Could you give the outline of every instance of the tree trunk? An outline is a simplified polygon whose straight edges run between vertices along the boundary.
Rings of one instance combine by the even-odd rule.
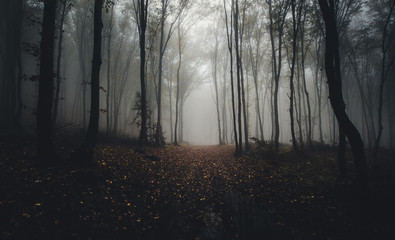
[[[225,19],[227,34],[228,49],[230,54],[230,74],[232,101],[232,105],[233,125],[234,131],[235,151],[235,155],[239,155],[240,154],[239,149],[239,144],[237,133],[236,117],[235,104],[234,84],[233,69],[233,39],[232,41],[233,35],[233,27],[232,29],[233,21],[233,16],[234,0],[232,0],[231,11],[230,28],[228,25],[228,19],[226,7],[226,1],[224,0]]]
[[[296,152],[298,150],[298,146],[295,135],[294,122],[294,82],[293,84],[295,68],[295,63],[297,52],[297,38],[299,30],[300,22],[300,17],[301,13],[300,12],[302,8],[301,7],[297,14],[296,11],[296,4],[294,0],[291,5],[292,5],[292,13],[293,35],[292,48],[293,52],[291,65],[290,84],[290,97],[289,95],[290,102],[290,106],[289,111],[290,115],[291,133],[293,147]],[[298,14],[297,16],[295,15]]]
[[[109,135],[111,131],[110,117],[111,113],[110,101],[111,91],[111,79],[110,75],[111,71],[111,46],[112,32],[113,24],[112,26],[113,16],[114,6],[112,5],[110,18],[109,27],[109,32],[107,46],[107,55],[108,59],[107,64],[107,83],[106,102],[106,134]]]
[[[60,72],[61,64],[62,51],[63,31],[63,27],[66,15],[67,4],[67,0],[63,0],[62,5],[62,11],[61,15],[59,31],[58,48],[57,63],[56,80],[56,84],[54,101],[53,114],[53,125],[54,129],[56,128],[56,124],[58,112],[58,106],[60,98],[61,78]]]
[[[357,176],[357,180],[361,188],[366,188],[368,181],[368,176],[363,143],[360,134],[348,117],[346,112],[342,94],[341,78],[340,71],[340,65],[339,48],[338,37],[334,7],[334,0],[329,0],[329,4],[324,0],[319,0],[321,10],[325,24],[326,49],[325,50],[325,68],[328,81],[331,105],[338,120],[339,127],[343,129],[350,143],[356,167]]]
[[[305,55],[304,35],[304,26],[305,22],[304,20],[302,25],[301,44],[301,50],[302,54],[301,65],[302,69],[303,81],[304,93],[306,97],[307,107],[308,112],[307,121],[307,140],[310,148],[313,148],[312,139],[312,124],[311,109],[309,93],[307,89],[306,81],[305,66]],[[306,49],[307,53],[308,49]]]
[[[180,25],[178,25],[178,48],[179,52],[178,53],[179,61],[177,71],[177,82],[176,101],[176,114],[174,140],[174,145],[178,145],[177,133],[178,117],[180,92],[180,74],[182,57],[181,42],[180,29]]]
[[[383,98],[384,85],[388,75],[390,69],[394,62],[395,57],[392,59],[388,65],[387,70],[386,68],[386,59],[387,51],[392,41],[392,35],[390,36],[389,43],[386,44],[387,36],[387,28],[392,16],[393,8],[394,10],[395,3],[393,0],[391,3],[390,10],[388,14],[384,28],[383,34],[382,38],[381,49],[383,56],[382,55],[381,74],[380,90],[379,97],[379,102],[378,119],[379,131],[376,139],[374,155],[377,156],[379,150],[380,144],[383,128],[382,118]]]
[[[54,42],[55,26],[56,4],[56,0],[44,0],[44,8],[42,30],[42,36],[40,48],[41,49],[40,60],[39,92],[37,110],[37,126],[38,148],[38,159],[40,163],[47,164],[51,162],[53,157],[52,127],[51,115],[53,94],[53,74]]]
[[[234,24],[233,24],[235,35],[234,33],[235,39],[236,63],[237,69],[237,82],[238,102],[238,120],[239,140],[239,146],[238,153],[241,154],[242,152],[242,120],[241,116],[242,110],[242,105],[241,78],[241,73],[242,75],[241,68],[241,61],[239,47],[239,40],[238,19],[238,0],[235,0],[236,5],[233,10],[234,20]]]
[[[268,1],[269,7],[269,13],[270,23],[269,27],[270,33],[270,37],[272,49],[273,68],[274,76],[274,94],[273,98],[274,108],[274,151],[277,152],[279,151],[279,138],[280,134],[279,123],[279,110],[278,112],[279,106],[278,101],[279,83],[281,71],[282,61],[282,48],[283,28],[285,23],[286,13],[288,10],[289,4],[289,0],[283,0],[278,7],[280,12],[276,13],[279,22],[278,25],[278,48],[275,47],[274,32],[274,27],[272,7],[272,0]],[[278,61],[276,55],[276,49],[278,53]]]
[[[2,125],[2,130],[9,132],[21,130],[20,119],[22,108],[21,89],[22,75],[21,52],[21,37],[23,13],[23,0],[15,0],[13,1],[6,1],[2,6],[1,18],[0,20],[6,34],[4,36],[4,45],[0,51],[2,54],[2,63],[4,64],[2,67],[3,76],[0,82],[0,122]]]
[[[146,57],[145,45],[146,37],[147,20],[148,14],[148,0],[139,0],[138,3],[140,4],[138,9],[135,10],[139,12],[139,33],[140,55],[140,76],[141,98],[141,125],[139,139],[139,143],[141,147],[148,142],[147,131],[147,102],[146,77],[145,65]]]
[[[99,96],[100,69],[101,65],[101,52],[102,30],[103,26],[102,19],[102,12],[103,0],[95,0],[94,7],[94,27],[93,50],[92,70],[91,79],[91,100],[90,115],[88,129],[85,141],[81,148],[79,152],[80,156],[81,164],[90,164],[93,159],[93,151],[97,141],[99,120],[99,105],[100,101]]]
[[[239,59],[240,67],[240,76],[242,92],[242,98],[243,112],[244,128],[244,132],[245,150],[249,150],[249,140],[248,127],[249,123],[248,114],[248,99],[246,104],[246,96],[244,83],[243,62],[242,60],[243,56],[243,37],[244,29],[246,5],[246,0],[244,0],[243,16],[242,21],[241,28],[239,28],[240,34],[239,38],[240,40],[240,52],[239,56],[240,60]],[[248,98],[248,78],[246,79],[247,83],[247,100]],[[239,8],[238,5],[238,0],[236,0],[237,6],[237,12]]]

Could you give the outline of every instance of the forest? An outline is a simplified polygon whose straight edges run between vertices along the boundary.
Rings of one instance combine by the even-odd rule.
[[[395,17],[395,0],[1,0],[0,17],[0,239],[388,239],[395,238],[395,191]]]

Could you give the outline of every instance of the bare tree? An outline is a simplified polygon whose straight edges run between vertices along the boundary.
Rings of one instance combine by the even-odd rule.
[[[278,98],[279,83],[280,79],[282,63],[282,52],[283,42],[284,26],[287,13],[290,5],[288,0],[283,0],[279,1],[277,5],[273,6],[273,0],[265,0],[269,6],[269,12],[270,26],[269,24],[271,46],[272,48],[272,62],[273,66],[274,82],[274,93],[273,97],[274,111],[274,149],[277,153],[279,149],[279,135],[280,137],[279,128]],[[278,46],[276,46],[275,33],[275,29],[277,29],[278,38],[277,43]],[[274,6],[275,8],[273,11]]]
[[[221,145],[225,144],[224,143],[222,138],[221,127],[220,107],[219,94],[219,85],[218,72],[220,43],[219,26],[220,21],[216,21],[216,23],[211,30],[212,36],[214,39],[214,45],[212,45],[210,60],[211,62],[211,71],[213,79],[214,85],[215,96],[214,101],[216,105],[217,118],[218,132],[218,143]]]
[[[228,1],[224,0],[223,4],[224,8],[225,16],[225,21],[227,34],[227,38],[228,48],[230,56],[230,77],[231,85],[232,113],[233,117],[234,139],[236,148],[235,151],[235,155],[237,155],[241,154],[240,149],[241,142],[239,142],[237,135],[236,115],[235,110],[235,101],[234,86],[233,65],[233,27],[232,29],[233,23],[233,14],[230,15],[230,25],[228,22],[227,2]],[[231,12],[233,12],[234,4],[234,0],[232,0],[231,3]]]
[[[156,137],[155,141],[157,145],[164,145],[164,140],[162,137],[163,131],[162,133],[161,118],[161,102],[162,86],[163,64],[163,58],[169,41],[171,37],[175,30],[174,25],[180,15],[188,4],[188,1],[186,0],[181,1],[176,9],[175,15],[168,26],[168,30],[166,32],[165,24],[168,19],[169,13],[170,0],[161,0],[160,27],[159,59],[158,72],[158,82],[157,87],[158,91],[157,96],[157,112],[156,133]]]
[[[329,0],[329,4],[326,0],[320,0],[319,2],[325,25],[325,38],[326,42],[325,57],[325,68],[328,81],[331,104],[339,124],[339,128],[342,128],[350,143],[352,150],[357,172],[358,181],[361,187],[366,187],[367,181],[368,181],[367,168],[364,151],[363,142],[359,133],[355,126],[350,120],[345,110],[345,105],[343,100],[342,87],[340,68],[339,45],[337,28],[336,24],[335,5],[333,0]]]
[[[394,12],[395,1],[389,1],[389,7],[388,14],[386,17],[384,28],[382,31],[381,48],[382,57],[381,70],[380,92],[379,95],[379,104],[378,117],[379,131],[376,140],[375,146],[375,150],[374,154],[377,156],[379,149],[383,128],[382,118],[383,98],[384,85],[387,79],[389,73],[395,61],[395,56],[389,56],[393,58],[387,59],[387,54],[389,49],[392,45],[393,35],[394,37],[395,31],[388,28],[394,24],[390,24],[392,18],[394,20],[393,10]]]

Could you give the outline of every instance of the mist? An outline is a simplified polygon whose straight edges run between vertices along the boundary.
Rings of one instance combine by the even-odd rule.
[[[1,239],[365,239],[394,239],[395,160],[395,2],[391,0],[126,0],[3,0],[0,9],[0,191]]]
[[[184,4],[169,3],[164,26],[164,38],[160,100],[162,128],[166,143],[174,143],[175,120],[178,113],[178,139],[186,143],[203,145],[228,144],[234,142],[231,101],[229,55],[227,37],[230,32],[230,2],[212,1],[198,1]],[[237,130],[244,136],[247,128],[248,137],[268,141],[276,141],[275,121],[279,122],[278,141],[287,144],[291,143],[290,115],[289,111],[290,91],[289,82],[292,60],[292,17],[291,10],[285,15],[284,22],[272,22],[285,30],[270,33],[269,4],[256,2],[241,5],[238,27],[243,31],[239,48],[244,91],[241,108],[236,104],[235,112],[243,111],[241,124],[247,126]],[[387,47],[385,58],[385,80],[381,77],[383,53],[380,49],[380,32],[379,21],[384,21],[374,4],[353,3],[353,12],[347,13],[339,24],[340,48],[343,95],[348,115],[361,134],[367,148],[374,148],[380,124],[383,128],[380,145],[388,147],[394,144],[394,110],[391,104],[394,90],[393,75],[393,48]],[[140,69],[138,18],[131,1],[115,1],[104,4],[100,80],[99,131],[104,134],[138,139],[139,135],[138,116],[135,107],[137,94],[140,90]],[[88,126],[90,101],[90,86],[93,39],[93,1],[62,1],[57,7],[56,29],[62,26],[62,37],[59,31],[55,32],[54,72],[59,71],[54,84],[54,104],[58,105],[53,116],[55,129],[85,130]],[[293,98],[295,138],[300,142],[316,142],[335,145],[338,141],[338,126],[329,102],[329,95],[324,66],[324,40],[321,20],[310,20],[318,17],[316,2],[307,2],[310,8],[301,16],[297,39],[297,54],[292,75],[294,88]],[[19,124],[26,132],[34,133],[38,94],[40,24],[42,20],[42,3],[33,1],[22,1],[19,7],[20,25],[10,29],[9,37],[20,35],[19,46],[13,47],[19,52],[15,76],[19,78],[16,110]],[[146,98],[151,110],[151,127],[156,124],[158,117],[158,97],[160,30],[160,15],[154,11],[160,6],[151,5],[148,9],[145,76],[147,88]],[[233,61],[234,87],[236,101],[238,100],[236,57]],[[276,78],[278,80],[277,108],[273,105]],[[363,27],[359,22],[371,28],[370,35],[362,35]],[[177,86],[180,85],[179,105],[176,114]],[[386,43],[392,46],[392,35],[387,34]],[[2,49],[6,50],[7,39],[2,37]],[[281,60],[278,51],[280,37],[282,41]],[[386,28],[389,32],[393,23],[391,19]],[[3,66],[8,62],[4,53],[2,59]],[[380,81],[384,82],[384,91],[380,92]],[[2,120],[6,123],[8,113],[4,112]],[[274,108],[278,109],[278,117],[274,115]],[[235,41],[233,41],[233,53],[235,58]],[[8,72],[2,67],[3,77]],[[273,56],[271,42],[275,48]],[[183,57],[179,67],[179,56]],[[220,127],[222,136],[218,137]],[[177,84],[177,75],[181,78]],[[3,110],[7,104],[3,101]],[[382,117],[379,124],[379,112]],[[228,32],[225,22],[227,18]]]

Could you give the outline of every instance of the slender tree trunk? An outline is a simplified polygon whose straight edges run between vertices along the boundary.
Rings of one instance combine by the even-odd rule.
[[[255,89],[255,96],[256,108],[257,114],[256,112],[257,118],[257,131],[259,131],[260,135],[260,140],[264,143],[263,127],[261,114],[260,111],[259,91],[258,88],[258,65],[259,53],[261,37],[261,29],[258,29],[258,34],[255,52],[255,61],[253,58],[252,46],[251,41],[249,44],[250,54],[251,70],[253,74],[254,85]]]
[[[237,69],[237,81],[238,103],[238,119],[239,141],[239,146],[238,153],[241,154],[242,152],[242,120],[241,116],[242,112],[242,105],[241,78],[241,62],[239,46],[239,36],[238,21],[239,13],[238,4],[238,0],[235,0],[235,4],[236,4],[233,10],[234,20],[234,24],[233,24],[235,35],[234,33],[235,39],[236,63]]]
[[[51,162],[53,157],[52,126],[51,116],[53,93],[53,72],[54,44],[55,26],[56,4],[56,0],[44,0],[44,8],[42,30],[40,62],[39,91],[37,117],[37,127],[38,149],[38,161],[43,164],[47,164]]]
[[[214,84],[215,90],[216,108],[217,116],[218,134],[218,139],[219,145],[223,145],[221,129],[220,109],[219,104],[219,98],[218,87],[217,70],[216,61],[214,67],[215,68],[214,73]]]
[[[107,64],[107,83],[106,102],[106,110],[107,108],[106,115],[106,134],[109,135],[111,130],[110,117],[112,110],[110,106],[111,86],[111,48],[112,32],[113,24],[112,26],[113,16],[114,6],[112,6],[111,11],[109,26],[109,32],[107,46],[107,55],[108,59]]]
[[[279,138],[280,134],[279,123],[279,105],[278,101],[279,83],[281,71],[282,61],[282,48],[283,28],[285,23],[286,13],[288,9],[289,5],[289,0],[283,0],[278,8],[280,12],[276,13],[279,22],[278,29],[278,48],[275,47],[274,32],[274,27],[272,7],[272,0],[268,1],[269,7],[269,13],[270,23],[269,27],[272,50],[273,68],[274,74],[274,94],[273,98],[274,108],[274,148],[275,152],[279,152]],[[276,49],[278,53],[278,61],[276,55]]]
[[[246,96],[244,82],[244,81],[243,60],[242,62],[243,54],[243,37],[244,29],[246,5],[246,0],[244,0],[244,6],[243,11],[242,24],[240,30],[240,38],[239,36],[240,42],[240,52],[239,56],[240,60],[239,59],[240,65],[240,76],[242,91],[242,98],[243,110],[244,128],[244,132],[245,150],[249,150],[249,139],[248,128],[249,124],[248,111],[248,105],[249,107],[248,100],[248,78],[246,78],[247,84],[247,102],[246,100]],[[237,4],[237,9],[239,9],[238,4],[238,0],[236,0]]]
[[[149,0],[141,0],[137,2],[140,4],[137,10],[139,13],[139,20],[140,24],[139,31],[140,56],[140,76],[141,98],[141,125],[139,139],[139,143],[141,147],[148,142],[147,131],[147,100],[146,77],[145,65],[146,57],[145,45],[146,37],[147,19],[148,15],[148,6]]]
[[[237,133],[236,117],[235,106],[234,82],[233,71],[233,27],[232,29],[233,21],[233,16],[234,0],[232,0],[231,11],[230,28],[228,25],[228,19],[226,7],[226,1],[224,0],[225,20],[227,32],[227,36],[228,48],[230,55],[230,74],[232,101],[232,109],[233,121],[234,135],[234,139],[236,147],[235,151],[235,155],[239,155],[240,154],[239,149],[239,145],[242,143],[239,143]]]
[[[88,129],[85,141],[79,151],[80,156],[80,160],[83,161],[82,164],[90,164],[93,159],[93,151],[96,144],[98,135],[99,115],[99,105],[100,101],[99,96],[100,69],[102,61],[101,60],[101,54],[102,30],[103,26],[102,19],[102,12],[103,0],[95,0],[94,7],[94,27],[93,50],[92,70],[91,79],[91,100],[90,115]]]
[[[386,46],[387,36],[387,28],[392,16],[393,8],[394,10],[395,3],[393,0],[391,3],[390,10],[388,14],[384,28],[381,45],[381,50],[383,55],[382,59],[381,68],[381,80],[380,85],[379,102],[378,119],[379,131],[376,139],[374,155],[377,156],[377,155],[379,151],[380,144],[383,128],[382,118],[383,98],[384,85],[386,81],[389,71],[394,62],[395,57],[390,61],[389,65],[386,70],[386,59],[387,51],[392,41],[392,36],[390,36],[389,43],[388,42]]]
[[[62,5],[62,10],[60,22],[58,45],[57,63],[56,78],[55,99],[54,97],[53,118],[52,116],[53,121],[53,125],[54,129],[56,128],[56,124],[58,111],[58,106],[60,98],[61,80],[60,70],[61,66],[62,49],[63,33],[63,27],[65,19],[67,6],[67,0],[63,0]]]
[[[173,91],[172,76],[173,78],[172,69],[172,64],[170,61],[169,66],[169,75],[170,75],[168,83],[169,93],[169,103],[170,127],[171,138],[171,142],[174,142],[173,121],[173,110],[172,112],[173,107],[173,103],[172,99],[173,95]]]
[[[294,85],[293,80],[294,82],[295,63],[297,51],[297,38],[299,30],[300,23],[301,7],[297,14],[296,11],[296,5],[295,1],[292,1],[292,13],[293,35],[292,48],[293,52],[291,65],[290,84],[290,97],[289,95],[290,102],[290,106],[289,111],[290,115],[291,133],[293,147],[296,152],[298,150],[298,146],[297,141],[295,136],[294,121]]]
[[[312,137],[312,118],[310,100],[309,92],[308,92],[306,83],[305,64],[305,54],[304,33],[304,27],[305,21],[303,21],[302,26],[301,43],[301,50],[302,56],[301,54],[302,59],[301,61],[302,73],[303,79],[304,93],[306,97],[307,107],[308,112],[307,121],[307,130],[308,128],[307,135],[307,140],[310,148],[313,148]],[[306,49],[307,53],[308,49]]]
[[[175,127],[175,131],[174,136],[175,134],[174,145],[178,146],[176,145],[180,144],[178,143],[177,134],[178,116],[178,112],[180,92],[180,73],[182,61],[182,56],[181,41],[180,26],[178,23],[178,51],[179,49],[178,55],[179,59],[177,71],[177,80],[176,105],[176,114]]]

